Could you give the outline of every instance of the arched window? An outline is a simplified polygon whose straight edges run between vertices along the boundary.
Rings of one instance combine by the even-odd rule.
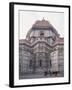
[[[42,31],[40,31],[40,36],[44,36],[44,32]]]
[[[39,60],[39,65],[41,68],[42,64],[42,60]]]
[[[29,67],[32,67],[32,60],[30,60],[29,65]]]

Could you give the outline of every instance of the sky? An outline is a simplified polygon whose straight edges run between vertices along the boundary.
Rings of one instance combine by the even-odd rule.
[[[62,38],[63,36],[64,38],[64,13],[62,12],[45,12],[41,11],[43,12],[37,11],[19,11],[19,39],[25,39],[26,37],[27,32],[28,32],[34,23],[38,20],[42,20],[44,17],[44,19],[49,21],[58,32]]]

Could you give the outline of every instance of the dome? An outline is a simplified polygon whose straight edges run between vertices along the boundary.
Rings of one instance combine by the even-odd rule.
[[[35,24],[33,24],[32,28],[35,28],[33,29],[38,28],[42,28],[40,29],[44,28],[48,28],[50,24],[47,20],[43,19],[41,21],[39,20],[36,21]]]
[[[49,24],[51,23],[43,18],[42,20],[38,20],[33,24],[31,28],[28,32],[26,37],[30,37],[29,36],[32,31],[41,30],[45,30],[43,31],[48,30],[49,31],[50,30],[58,36],[59,36],[58,32],[57,31],[52,25],[53,24]]]

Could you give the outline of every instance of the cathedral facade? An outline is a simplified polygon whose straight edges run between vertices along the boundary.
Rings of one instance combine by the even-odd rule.
[[[62,37],[60,37],[59,33],[57,31],[52,25],[50,22],[44,19],[40,20],[38,20],[33,24],[31,28],[28,32],[26,36],[26,39],[20,39],[19,42],[19,76],[20,80],[22,78],[28,78],[28,77],[32,78],[35,77],[33,78],[44,77],[63,77],[64,75],[64,38]],[[33,77],[30,77],[31,76]]]

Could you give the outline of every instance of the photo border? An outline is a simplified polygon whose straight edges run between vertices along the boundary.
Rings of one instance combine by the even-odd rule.
[[[57,5],[49,4],[45,4],[31,3],[26,3],[14,2],[10,2],[9,5],[9,86],[12,87],[27,87],[31,86],[29,87],[34,86],[41,86],[54,85],[59,85],[66,84],[70,84],[70,6],[68,5]],[[14,5],[24,5],[37,6],[42,6],[49,7],[47,6],[52,7],[58,7],[62,8],[60,7],[64,8],[68,8],[69,10],[69,14],[68,12],[69,16],[68,18],[69,20],[69,33],[68,31],[69,38],[68,36],[69,42],[68,40],[69,44],[69,48],[68,46],[69,50],[68,53],[69,51],[68,57],[69,55],[69,71],[68,75],[69,73],[68,82],[58,83],[52,83],[48,84],[50,83],[46,84],[41,84],[27,85],[19,85],[15,86],[17,85],[14,86]]]

